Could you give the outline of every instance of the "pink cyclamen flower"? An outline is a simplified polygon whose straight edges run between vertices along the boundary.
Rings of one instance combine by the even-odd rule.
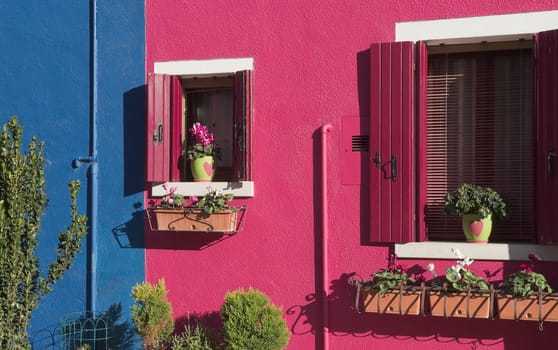
[[[174,187],[170,187],[169,192],[169,194],[172,194],[170,195],[174,194],[177,189],[177,187],[173,186]]]
[[[164,183],[162,186],[165,191],[167,191],[168,188],[167,183]]]
[[[528,264],[521,264],[520,267],[521,269],[527,271],[525,272],[529,273],[533,272],[532,265]]]
[[[190,133],[198,138],[202,137],[207,134],[208,128],[207,130],[207,126],[205,126],[199,123],[194,123],[193,127],[189,129]]]
[[[530,253],[528,256],[528,258],[533,262],[542,260],[540,258],[540,257],[533,253]]]

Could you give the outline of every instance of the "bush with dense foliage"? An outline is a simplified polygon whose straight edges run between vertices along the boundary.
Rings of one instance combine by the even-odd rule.
[[[174,321],[172,315],[172,308],[170,303],[167,298],[167,292],[164,279],[160,279],[156,285],[145,282],[134,286],[131,293],[135,303],[132,307],[132,319],[136,327],[136,332],[143,338],[146,349],[163,349],[165,344],[169,339],[174,330]]]
[[[224,303],[221,308],[221,316],[223,320],[223,335],[226,349],[237,350],[255,349],[262,350],[277,350],[284,349],[288,343],[290,334],[285,321],[282,317],[282,310],[271,303],[269,298],[261,292],[251,288],[247,291],[239,290],[227,293]]]
[[[51,263],[45,276],[40,276],[39,261],[35,254],[41,225],[40,221],[47,207],[45,188],[44,160],[43,155],[44,143],[33,137],[26,151],[22,150],[23,128],[13,116],[3,127],[0,133],[0,349],[29,349],[27,330],[32,312],[38,305],[39,300],[52,289],[54,285],[72,265],[73,260],[80,250],[82,239],[86,234],[87,217],[78,214],[77,199],[80,184],[76,181],[70,183],[70,223],[66,230],[58,233],[58,245],[56,251],[56,260]]]

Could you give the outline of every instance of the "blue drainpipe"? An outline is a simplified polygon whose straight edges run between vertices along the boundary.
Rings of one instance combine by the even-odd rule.
[[[98,83],[97,70],[98,63],[97,50],[97,0],[91,0],[90,5],[90,52],[91,50],[90,76],[90,155],[86,157],[79,157],[75,159],[72,164],[74,168],[80,167],[82,163],[90,163],[88,176],[89,180],[88,195],[89,237],[88,241],[89,245],[88,254],[88,280],[87,301],[86,310],[95,316],[97,309],[97,228],[98,196],[98,183],[97,179],[98,175],[97,140],[97,117],[98,113],[97,102],[97,87]]]

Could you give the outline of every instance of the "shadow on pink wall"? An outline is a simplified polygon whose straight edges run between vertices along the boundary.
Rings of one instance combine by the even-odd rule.
[[[470,349],[495,347],[499,349],[514,350],[520,350],[532,348],[553,349],[554,335],[558,330],[558,324],[552,323],[544,323],[542,332],[537,322],[521,322],[502,320],[474,319],[449,318],[428,316],[412,316],[384,315],[369,313],[358,313],[355,309],[356,288],[348,282],[354,274],[343,274],[338,279],[330,281],[330,292],[327,296],[329,311],[329,334],[332,345],[337,337],[350,338],[345,341],[371,344],[375,344],[373,339],[384,340],[389,339],[393,341],[425,343],[423,346],[416,344],[416,349],[429,347],[426,343],[432,342],[449,346],[468,345]],[[321,331],[321,305],[313,293],[305,296],[300,304],[291,306],[286,309],[287,318],[293,337],[311,334],[318,336]]]

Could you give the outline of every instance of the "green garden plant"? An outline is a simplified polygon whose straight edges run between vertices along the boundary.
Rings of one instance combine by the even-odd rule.
[[[484,187],[476,185],[464,184],[454,191],[449,193],[445,196],[445,210],[447,214],[461,216],[467,214],[474,214],[479,215],[482,219],[487,218],[490,214],[496,220],[500,220],[506,217],[507,213],[506,204],[499,194],[499,193],[488,187]]]
[[[287,345],[290,337],[290,333],[288,329],[285,321],[282,317],[282,310],[271,303],[268,297],[260,291],[250,288],[247,292],[242,289],[227,293],[225,297],[225,301],[221,308],[221,316],[223,320],[223,335],[226,349],[235,350],[245,350],[249,349],[268,350],[277,350],[284,349]]]
[[[228,205],[228,202],[233,199],[233,194],[223,194],[216,190],[214,190],[210,187],[208,187],[208,193],[201,197],[196,199],[198,200],[193,204],[195,208],[201,209],[204,213],[209,214],[216,213],[230,208],[235,209],[234,207]]]
[[[463,292],[468,290],[478,292],[488,292],[490,289],[490,284],[483,278],[470,270],[470,265],[475,261],[464,255],[456,248],[452,248],[451,250],[459,259],[455,265],[448,267],[445,271],[445,282],[450,290],[455,291]],[[439,278],[431,281],[431,287],[441,288],[443,283]],[[434,269],[433,264],[432,265],[432,270]]]
[[[541,274],[534,271],[535,262],[541,260],[536,254],[529,254],[530,264],[522,264],[520,270],[505,277],[503,281],[504,293],[512,295],[515,297],[526,297],[537,294],[539,291],[545,293],[551,293],[553,292],[552,288],[547,281],[544,275]]]
[[[39,268],[39,259],[35,256],[41,225],[40,220],[47,207],[45,188],[44,160],[43,155],[44,143],[33,137],[26,151],[22,150],[23,127],[19,124],[16,117],[12,117],[0,130],[0,349],[29,349],[27,330],[32,312],[38,306],[38,302],[52,289],[54,285],[72,265],[73,260],[80,250],[82,239],[86,234],[87,216],[78,215],[77,196],[80,186],[79,181],[74,181],[69,184],[70,192],[70,223],[66,230],[58,233],[58,245],[56,251],[56,260],[50,264],[46,276],[41,276]]]
[[[401,286],[405,286],[416,283],[416,279],[408,275],[406,269],[400,264],[396,264],[397,256],[394,254],[390,254],[388,258],[388,267],[380,270],[372,275],[372,280],[369,280],[362,283],[363,290],[370,290],[377,289],[380,295],[385,295],[391,290],[395,289]]]
[[[208,330],[204,327],[198,324],[194,325],[186,324],[182,333],[178,335],[173,335],[171,341],[171,350],[212,350],[213,348],[211,344],[210,338],[208,334]]]
[[[174,329],[174,321],[172,315],[172,308],[170,303],[167,298],[167,292],[164,279],[160,279],[157,284],[153,285],[147,282],[135,285],[132,289],[131,294],[135,302],[131,309],[132,313],[132,319],[136,327],[136,331],[143,339],[146,350],[154,350],[165,349],[165,345],[168,341]]]

